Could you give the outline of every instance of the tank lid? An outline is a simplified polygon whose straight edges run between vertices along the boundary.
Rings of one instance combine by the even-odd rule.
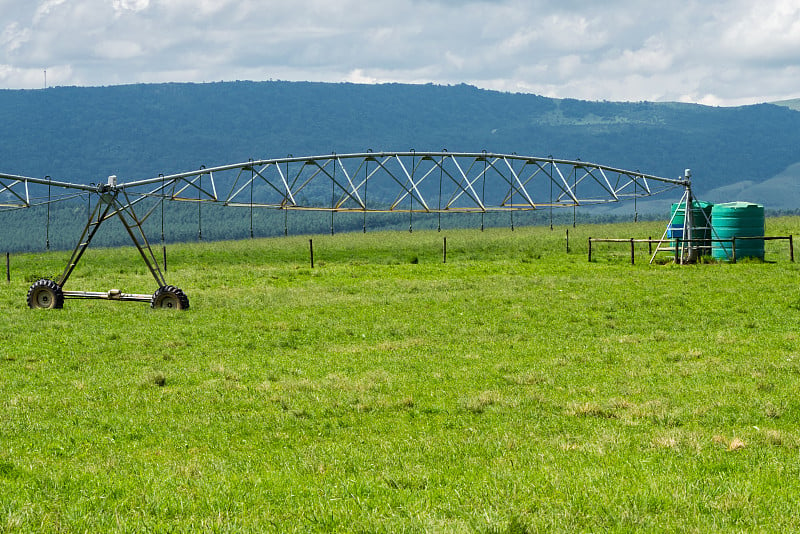
[[[759,208],[763,208],[763,206],[758,204],[748,202],[740,201],[734,201],[736,202],[723,203],[714,205],[714,207],[724,208],[729,209],[738,209]]]

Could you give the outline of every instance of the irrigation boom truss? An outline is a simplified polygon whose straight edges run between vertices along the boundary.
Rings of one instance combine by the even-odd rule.
[[[165,200],[220,203],[225,206],[338,212],[475,213],[526,211],[548,208],[601,204],[654,195],[675,187],[691,188],[690,176],[672,179],[582,161],[492,153],[411,152],[372,152],[256,160],[119,183],[114,175],[106,183],[86,184],[27,177],[0,173],[0,211],[25,208],[85,196],[97,195],[98,200],[62,275],[56,280],[41,279],[32,285],[28,293],[28,305],[33,308],[61,308],[65,298],[102,298],[116,300],[150,301],[153,307],[188,308],[188,299],[181,289],[168,285],[143,230],[143,224]],[[120,220],[159,286],[153,295],[126,294],[116,290],[105,292],[64,291],[64,286],[102,223],[116,217]],[[31,184],[48,187],[48,197],[31,197]],[[52,187],[64,191],[53,197]]]

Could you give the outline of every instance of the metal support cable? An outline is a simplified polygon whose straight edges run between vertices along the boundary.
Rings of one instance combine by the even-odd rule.
[[[165,186],[165,182],[163,173],[159,175],[162,179],[161,194],[160,204],[161,226],[161,242],[163,246],[165,242],[165,221],[164,208]]]
[[[552,180],[553,174],[553,168],[554,164],[553,162],[552,155],[550,155],[550,176],[550,195],[549,204],[550,226],[550,230],[553,231],[553,178]]]
[[[48,181],[48,196],[47,209],[46,232],[46,250],[50,250],[49,227],[50,229],[50,214],[51,194],[51,190],[50,175],[45,177]]]
[[[251,240],[254,236],[253,223],[253,192],[254,178],[255,174],[254,169],[252,166],[253,159],[250,158],[251,167],[250,168],[251,172],[250,191],[250,236]]]
[[[516,172],[513,169],[513,162],[512,165],[512,175],[509,181],[509,186],[510,211],[510,219],[511,231],[514,232],[514,203],[513,203],[514,177],[516,176]],[[516,155],[515,151],[512,155]]]
[[[416,154],[415,149],[411,148],[410,151],[412,154],[412,162],[410,180],[411,184],[411,190],[415,189],[416,187],[414,180],[416,165]],[[413,232],[413,204],[414,196],[412,191],[409,195],[410,199],[409,222],[409,233]]]
[[[288,213],[289,211],[288,207],[289,199],[289,195],[288,190],[284,197],[283,201],[284,209],[284,235],[288,237]],[[287,181],[289,176],[289,161],[287,160],[285,164],[286,172],[285,176]],[[286,158],[293,158],[292,154],[288,154]]]
[[[367,204],[367,193],[369,177],[369,168],[368,170],[369,163],[369,159],[365,159],[365,169],[364,192],[364,202],[363,225],[363,233],[366,233],[367,223],[367,213],[368,209]],[[372,152],[372,149],[368,149],[368,152]]]
[[[198,179],[198,240],[202,240],[202,197],[201,199],[202,191],[202,178],[203,174],[199,174]],[[205,169],[205,165],[201,165],[200,169]]]
[[[331,182],[331,210],[330,231],[331,235],[334,235],[334,217],[335,195],[336,168],[335,162],[334,162],[333,169],[333,176]],[[335,151],[332,155],[335,161]]]
[[[573,193],[577,198],[577,167],[573,167],[574,184],[573,187]],[[576,226],[576,212],[577,206],[576,202],[573,206],[573,228],[577,227]],[[577,158],[577,161],[580,161],[580,158]]]
[[[439,181],[439,194],[437,211],[438,213],[438,227],[437,231],[441,232],[441,212],[442,190],[443,177],[444,169],[443,171],[444,161],[444,154],[441,157],[439,168],[440,172]],[[443,148],[443,152],[445,151]]]
[[[483,156],[483,160],[484,166],[482,175],[483,175],[482,191],[481,202],[482,206],[485,206],[486,173],[487,171],[487,161],[486,157],[487,151],[484,149],[482,152]],[[481,213],[481,231],[484,231],[485,217],[485,209],[483,209]]]

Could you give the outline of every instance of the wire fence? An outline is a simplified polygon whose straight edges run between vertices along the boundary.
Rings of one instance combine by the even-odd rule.
[[[711,251],[713,243],[729,244],[731,253],[727,253],[728,247],[722,247],[728,260],[735,264],[737,260],[737,242],[758,240],[767,241],[787,241],[790,261],[794,263],[793,235],[787,236],[749,236],[735,237],[728,239],[685,239],[676,237],[668,239],[654,239],[650,237],[646,239],[624,238],[588,238],[588,261],[591,262],[593,258],[593,244],[602,243],[609,243],[628,244],[630,248],[630,258],[631,264],[635,264],[636,254],[636,244],[648,243],[648,254],[653,258],[653,244],[657,245],[656,252],[668,252],[674,254],[675,263],[681,263],[684,248],[693,246],[709,255]],[[594,247],[594,252],[597,253],[597,247]]]

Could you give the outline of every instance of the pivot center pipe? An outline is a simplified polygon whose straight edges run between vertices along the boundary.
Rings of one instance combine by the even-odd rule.
[[[696,262],[698,258],[698,247],[694,241],[694,200],[691,183],[691,169],[684,170],[684,177],[686,181],[685,190],[686,201],[684,215],[684,226],[685,230],[684,234],[687,238],[688,248],[687,260],[690,264]]]

